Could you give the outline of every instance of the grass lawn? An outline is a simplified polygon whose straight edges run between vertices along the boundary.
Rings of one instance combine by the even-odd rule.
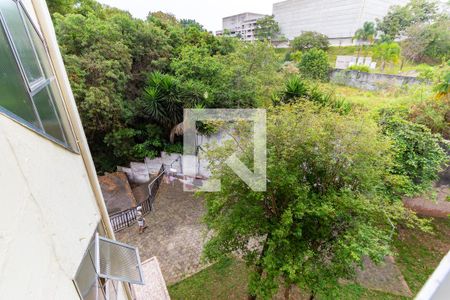
[[[199,300],[213,299],[217,300],[224,299],[244,299],[246,295],[248,279],[248,270],[245,264],[241,261],[229,258],[221,261],[180,282],[168,287],[171,299],[175,300],[178,299],[188,300],[192,299]]]
[[[420,85],[409,87],[408,90],[401,88],[395,88],[390,90],[378,91],[366,91],[350,87],[327,83],[320,85],[325,89],[334,91],[336,95],[355,105],[359,106],[366,110],[375,112],[382,108],[408,108],[412,105],[428,99],[432,94],[431,87]]]
[[[397,251],[396,261],[414,295],[419,291],[445,254],[450,250],[450,219],[433,219],[434,234],[425,233],[412,229],[400,228],[394,244]],[[169,287],[169,292],[172,299],[212,299],[216,300],[235,299],[246,299],[248,269],[243,262],[233,259],[227,259],[213,265],[202,271],[180,282]],[[406,298],[370,290],[356,284],[342,285],[333,296],[318,296],[319,299],[343,299],[347,300],[358,299],[408,299]]]

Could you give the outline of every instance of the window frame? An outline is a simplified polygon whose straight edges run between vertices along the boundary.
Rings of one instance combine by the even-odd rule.
[[[41,34],[23,4],[21,0],[7,0],[13,2],[17,7],[20,16],[20,20],[25,28],[26,34],[32,46],[34,55],[43,76],[33,82],[29,82],[21,59],[13,39],[4,15],[0,10],[0,30],[4,32],[9,48],[14,58],[15,62],[23,81],[25,91],[28,96],[26,100],[30,103],[40,128],[5,108],[0,105],[0,113],[6,116],[27,128],[44,137],[54,143],[75,154],[80,154],[78,139],[73,130],[72,124],[60,86],[55,73],[52,61],[49,55],[47,45]],[[47,133],[44,126],[34,100],[34,96],[47,87],[49,91],[49,103],[54,114],[60,130],[62,134],[63,141]],[[30,32],[31,25],[43,47],[45,57],[48,61],[51,73],[47,78],[40,58],[37,52],[35,43]],[[52,94],[56,92],[61,100],[61,109],[57,108],[55,96]],[[67,126],[64,127],[60,115],[64,115],[67,120]],[[56,89],[51,88],[52,81],[55,83]],[[72,142],[68,141],[72,138]]]
[[[112,292],[116,300],[120,289],[118,287],[120,283],[127,283],[131,288],[131,284],[135,284],[144,285],[144,274],[138,248],[133,246],[103,237],[101,224],[99,223],[91,238],[85,251],[75,274],[72,280],[76,290],[81,300],[86,300],[83,297],[81,288],[78,284],[77,279],[83,266],[87,259],[90,260],[91,265],[95,275],[95,283],[93,287],[95,286],[95,299],[97,300],[101,299],[99,294],[103,295],[103,299],[110,300],[110,293]],[[102,240],[129,249],[135,250],[138,264],[138,270],[142,281],[128,281],[121,277],[109,276],[100,272],[100,241]],[[91,258],[90,249],[93,248],[94,257]]]

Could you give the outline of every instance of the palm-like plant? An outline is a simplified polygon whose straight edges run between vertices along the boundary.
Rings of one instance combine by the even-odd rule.
[[[434,88],[435,92],[437,92],[436,96],[438,99],[442,98],[449,97],[450,91],[450,72],[447,72],[444,76],[443,80]]]
[[[374,22],[365,22],[362,27],[355,32],[354,39],[363,42],[367,42],[372,43],[374,39],[376,31]],[[359,60],[361,50],[363,46],[362,42],[358,51],[358,58]]]
[[[173,76],[156,72],[154,72],[149,75],[148,79],[147,86],[144,90],[144,110],[149,116],[151,118],[162,125],[167,128],[171,128],[182,121],[183,115],[183,102],[180,97],[181,93],[180,93],[178,80]]]
[[[281,99],[283,103],[289,103],[296,99],[306,96],[308,92],[308,88],[305,82],[298,76],[292,76],[286,81],[282,95]]]
[[[373,52],[373,54],[374,58],[381,59],[382,64],[381,65],[381,70],[384,71],[385,65],[387,62],[390,63],[395,63],[399,60],[401,51],[400,47],[397,43],[393,42],[391,43],[384,43],[378,44],[374,47]]]
[[[184,108],[200,108],[207,104],[208,96],[207,88],[199,82],[191,81],[182,82],[172,75],[163,74],[158,72],[153,72],[148,76],[147,85],[144,90],[143,101],[143,111],[153,120],[165,127],[170,134],[170,139],[172,143],[175,136],[182,134],[183,112]]]

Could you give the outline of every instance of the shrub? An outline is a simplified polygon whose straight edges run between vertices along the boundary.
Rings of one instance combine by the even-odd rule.
[[[380,59],[381,61],[381,69],[383,72],[386,64],[387,63],[396,63],[400,57],[401,48],[400,47],[397,43],[393,42],[391,43],[381,43],[376,45],[373,49],[373,57],[376,59]]]
[[[370,68],[368,66],[364,65],[353,65],[349,67],[348,66],[348,70],[354,70],[356,71],[369,73],[370,72]]]
[[[448,58],[450,55],[450,32],[448,29],[450,25],[450,21],[446,18],[441,18],[432,23],[420,23],[409,27],[406,33],[407,37],[402,43],[403,54],[406,58],[415,62],[438,62],[442,59]]]
[[[327,36],[320,33],[311,31],[306,31],[308,32],[304,32],[299,36],[293,39],[291,43],[291,47],[295,50],[300,51],[306,51],[314,48],[323,50],[327,50],[329,46],[329,41]]]
[[[299,64],[299,69],[302,74],[307,78],[319,80],[323,81],[327,81],[329,78],[329,69],[328,56],[326,52],[322,50],[318,49],[313,49],[308,51],[302,55],[302,58]]]
[[[296,51],[290,54],[290,60],[294,61],[298,63],[300,62],[303,54],[301,51]]]
[[[450,90],[450,71],[444,75],[442,80],[438,83],[434,89],[434,90],[437,94],[436,97],[439,98],[449,98]]]
[[[352,107],[350,103],[342,99],[337,99],[333,91],[327,91],[322,89],[317,85],[312,85],[303,80],[298,76],[291,76],[286,81],[282,90],[277,94],[275,94],[272,100],[274,105],[297,103],[301,101],[308,101],[313,102],[323,107],[329,107],[333,111],[343,115],[349,113]]]
[[[450,98],[443,98],[437,99],[431,98],[427,100],[415,105],[410,109],[409,116],[409,120],[427,127],[434,133],[438,133],[442,135],[445,139],[450,139]]]
[[[390,173],[400,179],[402,183],[397,191],[404,195],[415,195],[427,191],[438,177],[438,174],[443,164],[448,159],[444,150],[440,145],[443,141],[439,136],[433,135],[427,127],[407,121],[395,115],[384,114],[381,119],[380,123],[384,134],[391,138],[394,156],[394,163],[391,169]]]
[[[421,64],[417,66],[416,69],[419,73],[418,77],[432,82],[435,76],[435,71],[433,67],[429,65],[425,64]]]

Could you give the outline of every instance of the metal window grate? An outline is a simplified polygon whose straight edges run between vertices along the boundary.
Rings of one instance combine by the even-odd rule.
[[[77,286],[81,296],[82,296],[82,299],[96,299],[97,294],[97,276],[95,268],[95,240],[90,244],[86,253],[79,267],[75,280]]]
[[[128,282],[134,284],[144,284],[138,249],[129,245],[105,238],[97,236],[97,246],[98,260],[96,265],[98,275],[103,278]]]

